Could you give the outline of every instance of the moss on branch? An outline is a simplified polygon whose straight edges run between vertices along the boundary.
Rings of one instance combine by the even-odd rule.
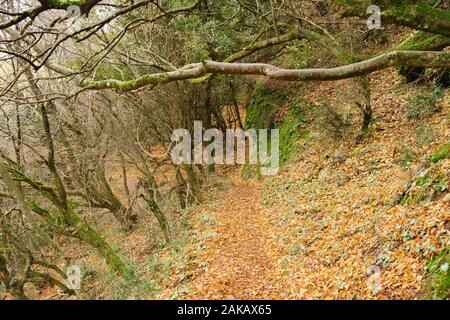
[[[409,66],[412,67],[425,67],[446,68],[450,67],[450,52],[416,51],[393,51],[388,53],[363,61],[350,64],[335,68],[309,69],[283,69],[272,65],[259,63],[230,63],[210,61],[189,65],[175,71],[164,73],[145,75],[135,80],[125,81],[114,80],[92,81],[82,83],[81,86],[91,90],[114,89],[124,92],[135,90],[143,87],[196,78],[210,74],[227,74],[250,75],[259,75],[278,80],[293,81],[310,81],[314,80],[325,81],[330,81],[343,79],[366,75],[370,73],[391,67]]]

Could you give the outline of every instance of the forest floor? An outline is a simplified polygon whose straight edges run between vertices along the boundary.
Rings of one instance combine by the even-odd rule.
[[[213,207],[209,207],[211,218],[214,224],[208,224],[205,230],[198,230],[198,232],[212,232],[215,236],[208,238],[203,244],[202,249],[193,253],[196,259],[207,263],[206,267],[198,270],[189,286],[189,291],[184,298],[201,299],[279,299],[283,297],[283,283],[280,274],[277,270],[277,262],[271,254],[271,247],[273,247],[273,228],[268,211],[261,203],[260,194],[260,185],[255,182],[243,181],[238,175],[234,174],[230,178],[232,184],[228,190],[221,193]]]

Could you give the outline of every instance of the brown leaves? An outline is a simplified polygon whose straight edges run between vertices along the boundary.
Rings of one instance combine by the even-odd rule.
[[[196,276],[190,285],[190,291],[185,298],[202,299],[280,299],[284,290],[280,281],[281,276],[276,273],[277,268],[275,260],[270,256],[271,232],[272,226],[267,212],[259,203],[259,187],[254,183],[242,182],[239,177],[234,177],[234,184],[231,190],[225,191],[219,195],[220,199],[215,206],[205,208],[214,224],[202,225],[199,233],[212,233],[216,235],[203,240],[201,248],[206,248],[195,253],[198,261],[206,261],[206,265],[202,270],[196,270]]]

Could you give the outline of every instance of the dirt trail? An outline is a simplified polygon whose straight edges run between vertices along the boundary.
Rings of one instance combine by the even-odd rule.
[[[269,214],[260,203],[260,193],[259,186],[255,183],[242,181],[238,178],[234,178],[232,187],[225,191],[220,193],[218,203],[209,212],[214,223],[201,232],[214,232],[215,236],[205,240],[206,249],[197,253],[197,258],[209,261],[204,268],[196,274],[190,284],[190,293],[188,298],[195,299],[280,299],[283,295],[283,290],[280,279],[276,270],[276,262],[270,255],[272,226]]]

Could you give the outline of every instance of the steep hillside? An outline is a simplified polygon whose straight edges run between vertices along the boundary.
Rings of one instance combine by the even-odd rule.
[[[244,298],[261,297],[260,282],[266,287],[264,298],[316,299],[363,298],[386,299],[414,299],[422,297],[444,298],[448,293],[448,247],[450,243],[449,153],[450,129],[450,96],[448,90],[438,91],[430,83],[406,84],[394,69],[388,73],[371,76],[374,122],[371,132],[362,138],[355,128],[360,118],[347,104],[349,81],[304,87],[298,90],[312,105],[310,110],[302,110],[304,116],[298,118],[294,126],[309,134],[291,133],[290,152],[297,156],[287,162],[277,177],[258,178],[258,169],[245,165],[241,177],[252,180],[250,185],[236,182],[216,194],[213,201],[195,211],[193,221],[208,221],[195,228],[196,240],[192,258],[194,269],[182,286],[183,297],[196,299],[211,298]],[[298,96],[283,98],[281,103],[276,89],[264,91],[267,97],[263,100],[257,87],[254,103],[270,109],[264,115],[273,123],[274,108],[282,113],[279,127],[285,127],[291,110],[298,107]],[[323,125],[334,125],[328,122],[313,123],[314,101],[330,96],[328,103],[344,124],[337,137],[334,130],[324,130]],[[246,196],[249,185],[254,195],[232,205],[236,200]],[[372,287],[369,283],[379,274],[380,286]],[[278,107],[268,101],[278,101]],[[258,271],[262,262],[264,272]],[[255,250],[249,255],[251,246]]]

